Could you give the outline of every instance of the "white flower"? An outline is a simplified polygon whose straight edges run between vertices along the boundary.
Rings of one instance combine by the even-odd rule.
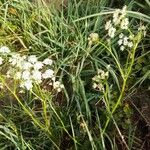
[[[16,58],[16,59],[21,57],[20,54],[14,52],[10,54],[12,55],[11,56],[12,58]]]
[[[122,32],[120,35],[119,33],[119,38],[123,38],[124,36],[124,34]]]
[[[52,69],[47,69],[46,71],[44,71],[47,66],[48,65],[52,65],[53,61],[47,57],[43,62],[39,61],[35,55],[28,56],[21,56],[20,54],[16,53],[10,53],[8,59],[8,64],[9,70],[8,68],[6,74],[7,78],[9,78],[14,80],[18,80],[19,85],[24,91],[24,89],[31,90],[34,85],[35,84],[39,84],[41,83],[43,79],[49,79],[51,80],[47,82],[52,84],[51,85],[56,91],[60,92],[64,87],[59,81],[56,81],[56,78]],[[8,53],[9,51],[10,50],[6,48],[8,47],[1,47],[0,49],[0,53]],[[3,64],[3,57],[0,57],[0,65]],[[45,72],[43,73],[42,73],[43,71]],[[43,67],[44,65],[45,67]]]
[[[107,78],[109,74],[108,70],[107,72],[106,72],[100,69],[98,69],[98,75],[93,78],[94,81],[97,81],[97,79],[102,79],[103,80]],[[108,67],[109,67],[109,66],[108,65]]]
[[[3,59],[4,58],[0,57],[0,65],[4,64],[3,63]]]
[[[0,53],[1,53],[5,54],[10,53],[10,49],[8,47],[4,46],[0,48]]]
[[[36,82],[41,83],[42,82],[41,78],[42,80],[42,75],[40,71],[35,70],[35,71],[32,72],[32,77]]]
[[[37,58],[36,55],[30,55],[28,58],[28,60],[29,62],[35,64],[33,63],[37,62]]]
[[[123,40],[121,39],[120,40],[119,38],[118,43],[120,46],[123,42]]]
[[[10,70],[8,70],[6,74],[6,77],[8,78],[12,77],[11,76],[12,71]]]
[[[126,11],[127,7],[125,6],[121,9],[123,10],[117,9],[116,10],[113,14],[113,21],[114,25],[116,25],[120,24],[121,20],[125,20],[123,19],[126,15]],[[125,21],[127,21],[126,19]]]
[[[109,28],[108,33],[109,37],[112,38],[115,36],[116,29],[114,27],[110,27],[112,28]]]
[[[105,30],[107,30],[112,27],[112,25],[111,20],[110,20],[106,22],[105,26]]]
[[[123,39],[123,45],[127,45],[128,43],[128,39],[129,39],[126,35]]]
[[[104,88],[103,84],[99,83],[97,87],[101,92],[104,92]]]
[[[60,88],[63,89],[64,87],[64,85],[62,84],[60,84]]]
[[[57,81],[53,83],[53,88],[57,90],[57,92],[59,92],[64,88],[63,84],[62,84],[58,81]]]
[[[52,65],[53,62],[52,59],[47,58],[45,59],[44,59],[43,63],[46,65]]]
[[[61,88],[57,88],[57,92],[61,92],[62,89]]]
[[[126,35],[123,39],[123,45],[126,45],[124,46],[128,45],[128,37]]]
[[[128,48],[129,46],[131,48],[133,45],[132,41],[131,43],[130,41],[128,44]]]
[[[22,76],[21,72],[16,72],[14,76],[14,79],[21,79],[21,74]]]
[[[33,86],[32,83],[32,81],[31,80],[28,80],[24,81],[22,86],[26,88],[27,90],[31,90]]]
[[[54,89],[55,89],[59,88],[60,84],[60,82],[58,81],[54,82],[53,85]]]
[[[94,82],[92,87],[95,89],[99,86]]]
[[[24,71],[23,71],[22,75],[22,79],[25,80],[31,79],[30,78],[31,76],[30,71],[26,70]]]
[[[98,69],[98,74],[103,74],[105,72],[101,69]]]
[[[29,62],[25,61],[27,62],[23,62],[22,67],[22,69],[27,70],[29,70],[33,65]]]
[[[113,14],[113,18],[118,18],[120,11],[120,9],[116,9],[114,13]]]
[[[107,72],[109,71],[105,72],[105,77],[106,79],[109,75],[109,72]]]
[[[9,61],[11,64],[11,65],[15,66],[16,65],[18,67],[23,67],[21,65],[23,64],[21,64],[24,59],[24,57],[21,57],[20,54],[13,53],[9,59]]]
[[[125,16],[127,12],[126,13],[127,9],[127,6],[126,5],[122,8],[121,12],[122,16],[121,14],[121,18],[125,17]]]
[[[22,56],[23,60],[24,60],[28,57],[25,55]]]
[[[89,36],[88,40],[90,40],[88,41],[92,43],[90,44],[98,42],[99,38],[99,35],[96,33],[91,33]]]
[[[120,23],[120,16],[119,18],[120,9],[117,9],[113,14],[113,23],[116,25]]]
[[[128,18],[124,18],[121,22],[120,26],[122,30],[123,29],[128,29],[128,26],[129,22]]]
[[[45,71],[42,75],[42,76],[44,79],[51,78],[54,76],[54,71],[51,69],[49,69]]]
[[[122,51],[124,51],[125,47],[123,46],[121,46],[120,49]]]
[[[17,62],[17,60],[13,58],[10,58],[9,61],[11,64],[11,65],[15,66]]]
[[[51,79],[53,79],[51,80],[55,82],[56,78],[54,75]]]
[[[106,77],[105,76],[105,72],[104,72],[100,74],[100,77],[103,81]]]
[[[43,65],[43,63],[39,61],[37,61],[34,65],[34,69],[37,70],[42,69]]]

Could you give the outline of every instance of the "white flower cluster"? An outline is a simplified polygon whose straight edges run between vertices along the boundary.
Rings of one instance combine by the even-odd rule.
[[[134,35],[128,31],[129,21],[129,19],[125,16],[127,15],[126,11],[127,7],[125,6],[121,9],[116,9],[114,13],[113,14],[113,19],[106,22],[105,26],[105,30],[109,31],[108,32],[108,35],[110,39],[109,38],[109,42],[112,37],[113,39],[117,30],[117,28],[121,29],[122,32],[119,35],[118,39],[119,38],[117,43],[118,43],[119,46],[121,51],[124,51],[126,49],[131,49],[133,46]],[[118,31],[120,32],[120,30]],[[128,32],[128,36],[127,34]]]
[[[120,50],[122,51],[126,48],[124,47],[132,48],[133,46],[133,41],[132,43],[133,36],[129,35],[131,36],[128,37],[122,33],[119,35],[118,45],[120,46]]]
[[[94,89],[98,89],[99,91],[104,92],[104,86],[103,85],[104,81],[106,81],[109,75],[108,71],[106,72],[100,69],[98,70],[98,74],[91,79],[94,81],[93,86]]]
[[[0,54],[4,54],[2,55],[10,53],[10,49],[8,47],[4,46],[3,45],[0,49]]]
[[[105,30],[109,31],[108,32],[108,36],[111,38],[114,38],[116,30],[116,27],[120,27],[122,29],[128,29],[129,21],[129,20],[126,16],[126,11],[127,7],[125,6],[121,9],[117,9],[113,14],[113,19],[106,22],[105,26]]]
[[[8,47],[4,46],[0,48],[0,54],[1,55],[5,56],[6,55],[9,53],[10,53],[10,51]],[[2,65],[4,60],[1,56],[0,57],[0,65]]]
[[[18,80],[20,84],[20,87],[24,89],[30,90],[32,89],[34,84],[38,84],[42,83],[43,80],[49,80],[49,84],[54,87],[52,88],[56,90],[59,92],[62,90],[63,86],[59,81],[56,81],[56,77],[55,76],[54,71],[52,68],[53,61],[51,59],[47,58],[43,61],[39,61],[37,57],[35,55],[25,56],[26,55],[22,56],[20,54],[16,53],[11,53],[8,47],[1,47],[0,50],[1,56],[5,55],[8,54],[8,58],[7,56],[9,68],[6,74],[7,76],[7,78],[12,78],[10,79]],[[0,64],[3,64],[4,59],[1,57],[0,58]]]
[[[88,38],[89,44],[90,45],[97,43],[99,40],[99,35],[96,33],[91,33]]]

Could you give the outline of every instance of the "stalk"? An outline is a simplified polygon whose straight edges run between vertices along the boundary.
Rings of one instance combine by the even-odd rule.
[[[121,103],[122,97],[123,99],[124,94],[128,79],[131,73],[133,65],[134,65],[135,59],[135,54],[136,50],[141,38],[138,37],[141,37],[141,32],[140,35],[138,33],[137,37],[137,41],[134,46],[133,48],[133,52],[130,54],[132,55],[131,60],[131,64],[130,62],[129,66],[127,70],[127,73],[125,75],[123,79],[123,84],[121,90],[121,92],[116,103],[111,112],[109,117],[108,117],[104,127],[103,132],[104,133],[108,125],[113,114],[114,114],[118,107]]]

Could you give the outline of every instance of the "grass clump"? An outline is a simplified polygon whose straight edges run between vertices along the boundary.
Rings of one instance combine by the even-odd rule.
[[[149,38],[149,25],[150,19],[148,15],[143,13],[140,9],[143,8],[147,9],[148,1],[144,5],[140,5],[140,2],[126,1],[123,5],[116,2],[103,1],[99,0],[90,1],[69,1],[66,7],[55,8],[40,2],[36,4],[27,0],[21,1],[11,0],[13,1],[1,1],[0,4],[0,46],[0,67],[1,71],[0,78],[0,97],[0,149],[18,149],[22,150],[29,149],[34,150],[39,149],[43,150],[50,149],[94,149],[124,149],[146,148],[147,144],[142,144],[143,135],[140,135],[138,131],[139,125],[134,119],[136,107],[142,118],[145,118],[145,114],[133,103],[134,96],[137,91],[142,90],[143,92],[148,91],[149,71],[149,62],[145,61],[149,58],[148,44]],[[131,11],[137,8],[139,8],[139,12]],[[144,120],[147,124],[150,122]]]

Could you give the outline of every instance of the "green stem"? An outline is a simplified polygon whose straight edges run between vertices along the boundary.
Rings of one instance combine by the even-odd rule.
[[[50,125],[49,120],[47,113],[47,100],[45,99],[41,89],[40,90],[40,86],[38,86],[39,88],[39,92],[41,95],[42,99],[39,99],[42,101],[42,105],[44,114],[45,124],[47,129],[48,129]]]
[[[125,78],[124,78],[122,87],[121,92],[117,101],[111,112],[109,117],[108,117],[104,127],[103,132],[104,133],[109,123],[112,116],[120,104],[123,97],[127,81],[132,70],[132,68],[134,64],[135,58],[135,54],[138,44],[140,41],[140,40],[139,38],[135,45],[133,49],[133,53],[132,51],[131,55],[132,53],[131,62],[129,65],[127,73],[125,74]]]
[[[114,59],[119,70],[122,78],[124,81],[124,74],[123,70],[120,65],[120,64],[115,56],[112,52],[110,48],[105,45],[105,44],[100,41],[98,42],[105,47],[110,53]]]
[[[104,127],[103,132],[104,133],[108,125],[113,114],[116,110],[121,102],[124,92],[126,85],[126,79],[124,83],[123,81],[123,85],[121,91],[121,92],[117,101],[114,107],[111,112],[109,117],[108,117]]]
[[[58,114],[55,109],[52,105],[51,102],[49,104],[51,108],[55,114],[62,125],[64,130],[68,135],[70,138],[76,142],[77,142],[69,133],[66,128],[63,122]],[[43,97],[39,97],[36,93],[32,92],[37,98],[41,99],[42,103],[43,102],[45,101],[46,103],[46,99],[43,94]],[[49,130],[48,129],[48,131],[49,131]]]
[[[33,113],[30,112],[23,104],[20,100],[15,92],[13,92],[5,82],[3,78],[0,76],[0,79],[5,86],[10,92],[22,107],[25,112],[29,115],[35,124],[36,125],[42,129],[44,131],[45,131],[48,137],[55,147],[59,150],[60,149],[54,141],[50,138],[51,134],[51,132],[46,128],[45,130],[45,126],[38,121],[33,114]]]
[[[43,126],[35,119],[33,114],[25,107],[16,94],[16,93],[11,90],[5,82],[1,76],[0,79],[5,86],[15,98],[17,100],[24,110],[31,118],[36,125],[43,129],[44,126]]]

